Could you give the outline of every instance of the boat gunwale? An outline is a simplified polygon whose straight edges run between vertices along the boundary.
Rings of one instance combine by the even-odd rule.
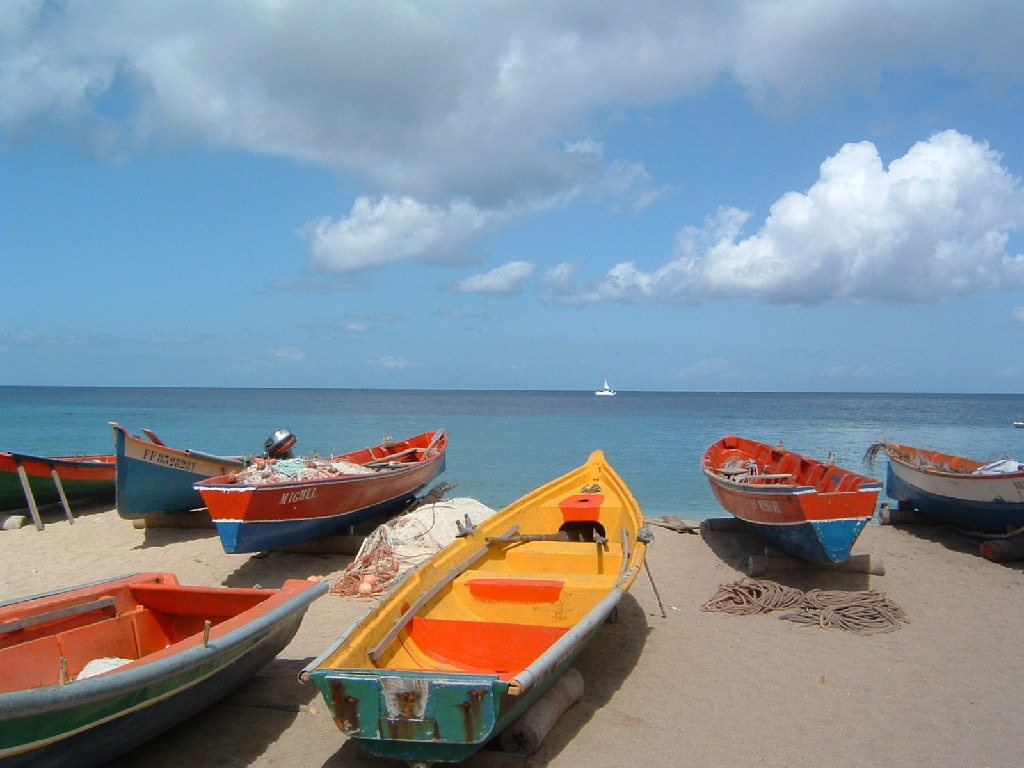
[[[309,581],[309,586],[293,587],[286,594],[285,587],[264,590],[270,593],[265,600],[226,619],[224,623],[241,620],[240,625],[214,637],[215,626],[206,647],[196,641],[199,633],[190,635],[156,652],[110,672],[62,685],[58,684],[0,693],[0,720],[12,717],[20,718],[41,714],[54,708],[65,709],[85,705],[155,683],[171,675],[186,672],[232,652],[250,638],[258,636],[293,614],[305,611],[312,602],[326,592],[329,587],[326,583]],[[116,588],[131,588],[131,581]],[[102,581],[85,587],[97,586],[106,582]],[[190,585],[170,585],[188,589]],[[251,618],[242,619],[251,612]]]
[[[229,475],[220,475],[197,481],[192,485],[198,490],[208,490],[230,492],[254,492],[269,491],[298,486],[306,487],[314,485],[346,484],[358,481],[366,481],[385,476],[390,477],[426,467],[433,463],[444,459],[447,446],[446,433],[440,429],[433,432],[423,433],[399,442],[406,443],[429,434],[442,433],[439,441],[421,449],[430,454],[418,459],[375,467],[373,473],[363,474],[343,474],[327,477],[275,481],[263,483],[241,483],[231,480]],[[371,446],[343,454],[327,457],[324,461],[332,462],[378,446]],[[377,462],[382,459],[370,459]]]
[[[966,472],[953,470],[947,461],[946,466],[938,465],[921,466],[913,463],[909,460],[893,453],[892,447],[915,452],[918,457],[940,457],[944,459],[959,460],[978,464],[975,469],[985,466],[988,462],[952,454],[946,454],[939,452],[896,443],[885,443],[885,449],[888,460],[914,473],[951,479],[974,481],[987,481],[1009,479],[1024,479],[1024,469],[1017,472],[991,473],[977,473],[973,470]]]

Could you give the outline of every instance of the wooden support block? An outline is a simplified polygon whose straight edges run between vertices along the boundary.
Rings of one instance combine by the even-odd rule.
[[[752,577],[760,576],[773,571],[811,570],[862,573],[881,576],[885,574],[885,569],[882,561],[867,554],[850,555],[846,561],[839,563],[818,563],[790,556],[777,556],[751,555],[748,562],[748,575]]]
[[[132,520],[133,527],[137,529],[174,527],[175,528],[185,528],[214,529],[215,525],[210,517],[208,510],[201,509],[170,514],[162,512],[153,512]]]
[[[998,539],[982,542],[980,548],[981,555],[992,562],[1008,562],[1024,560],[1024,540],[1020,537]]]
[[[934,520],[912,508],[907,508],[899,507],[895,509],[887,506],[884,506],[879,509],[878,515],[880,524],[885,525],[902,525],[907,524],[930,525],[937,525],[938,523]]]
[[[533,754],[540,746],[546,736],[564,712],[583,695],[584,685],[582,676],[575,668],[570,668],[553,684],[549,690],[499,736],[499,744],[504,751],[522,754]]]
[[[24,515],[11,514],[9,515],[0,515],[0,527],[3,530],[14,530],[25,526],[28,521],[28,517]]]
[[[726,518],[709,518],[701,522],[700,527],[702,533],[710,532],[745,532],[750,530],[746,523],[739,519],[734,517]]]

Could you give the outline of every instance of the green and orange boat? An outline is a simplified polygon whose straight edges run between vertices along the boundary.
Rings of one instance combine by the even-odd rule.
[[[599,630],[634,581],[644,563],[649,538],[637,500],[598,450],[586,464],[530,493],[474,527],[468,525],[460,538],[403,578],[374,609],[301,672],[300,679],[318,686],[340,729],[376,755],[402,759],[416,767],[463,760],[512,723],[560,677]]]
[[[0,452],[0,511],[29,508],[33,506],[62,502],[61,493],[67,501],[93,497],[98,498],[113,498],[115,494],[116,474],[115,456],[111,455],[89,455],[46,457],[17,453]]]
[[[289,580],[279,589],[184,586],[170,573],[139,573],[0,604],[0,768],[76,766],[80,768],[102,764],[203,709],[259,671],[291,641],[309,605],[329,587],[314,580]]]

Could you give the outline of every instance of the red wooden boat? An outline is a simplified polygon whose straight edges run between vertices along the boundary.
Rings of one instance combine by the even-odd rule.
[[[327,584],[309,580],[289,580],[279,589],[184,586],[170,573],[147,573],[115,578],[0,604],[0,768],[46,768],[62,766],[94,766],[107,761],[202,710],[259,671],[290,642],[311,602],[328,590]]]
[[[777,548],[795,556],[818,562],[841,562],[847,559],[860,532],[873,515],[881,485],[879,481],[830,464],[762,443],[730,435],[710,445],[703,456],[702,467],[720,504]]]
[[[247,481],[244,474],[210,478],[196,483],[195,487],[200,493],[220,536],[224,550],[229,553],[246,553],[279,548],[331,535],[369,518],[395,512],[415,498],[416,494],[445,468],[446,435],[442,429],[419,435],[400,442],[388,440],[379,445],[317,461],[342,466],[334,475],[302,479],[302,465],[311,459],[284,459],[269,464],[272,468],[296,472],[295,476],[267,480]],[[349,473],[346,464],[359,473]]]

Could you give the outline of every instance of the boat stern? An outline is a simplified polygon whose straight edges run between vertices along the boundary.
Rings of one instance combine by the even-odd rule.
[[[413,761],[436,762],[454,762],[469,756],[494,735],[501,697],[508,685],[492,675],[460,674],[438,674],[424,675],[413,672],[393,671],[316,669],[308,677],[320,690],[339,728],[376,755]]]

